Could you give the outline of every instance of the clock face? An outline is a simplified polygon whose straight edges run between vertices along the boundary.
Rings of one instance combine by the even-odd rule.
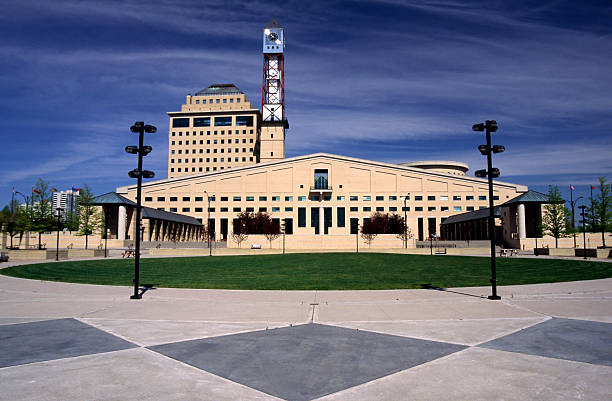
[[[278,39],[278,34],[274,32],[273,32],[268,35],[268,40],[272,42],[276,42]]]
[[[264,30],[263,41],[263,53],[282,53],[284,49],[284,37],[282,28],[272,28]]]

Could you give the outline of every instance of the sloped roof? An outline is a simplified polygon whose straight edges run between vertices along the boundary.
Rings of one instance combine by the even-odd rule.
[[[532,190],[528,190],[528,191],[504,203],[503,206],[506,206],[514,204],[525,203],[536,203],[543,204],[550,203],[548,195]]]
[[[489,208],[486,208],[451,216],[444,220],[442,225],[478,220],[485,219],[489,217]],[[494,206],[494,217],[501,217],[501,206]]]
[[[194,95],[197,96],[211,96],[217,95],[240,94],[245,94],[233,84],[214,84],[201,90]]]
[[[282,26],[275,20],[277,19],[272,19],[264,28],[264,29],[275,28],[282,28]]]
[[[186,224],[201,226],[203,224],[195,218],[188,216],[170,212],[155,209],[147,207],[142,207],[142,217],[145,219],[153,219],[169,221]]]
[[[97,205],[105,205],[110,204],[123,205],[136,206],[136,203],[120,195],[115,192],[111,192],[98,196],[93,199],[93,203]]]

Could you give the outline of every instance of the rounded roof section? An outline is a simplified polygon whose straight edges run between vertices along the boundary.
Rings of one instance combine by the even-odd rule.
[[[241,94],[245,94],[233,84],[214,84],[205,89],[202,90],[196,93],[195,96],[210,96],[218,95]]]
[[[419,168],[427,170],[448,171],[457,174],[465,174],[469,170],[469,166],[465,163],[456,161],[438,160],[424,160],[422,161],[416,161],[400,163],[398,164],[402,166]]]

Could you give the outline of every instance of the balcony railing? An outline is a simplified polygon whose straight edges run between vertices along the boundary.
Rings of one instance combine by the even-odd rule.
[[[323,186],[319,185],[314,185],[316,186],[311,186],[310,189],[311,192],[332,192],[332,187],[327,185]]]

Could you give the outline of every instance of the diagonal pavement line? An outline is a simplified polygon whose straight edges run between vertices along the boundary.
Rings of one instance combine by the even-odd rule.
[[[549,316],[547,316],[542,318],[542,320],[528,324],[527,324],[520,328],[512,330],[508,330],[502,334],[496,335],[493,336],[485,340],[478,343],[471,345],[474,347],[478,346],[483,344],[494,340],[500,338],[519,332],[527,328],[540,324],[549,320],[553,318]]]

